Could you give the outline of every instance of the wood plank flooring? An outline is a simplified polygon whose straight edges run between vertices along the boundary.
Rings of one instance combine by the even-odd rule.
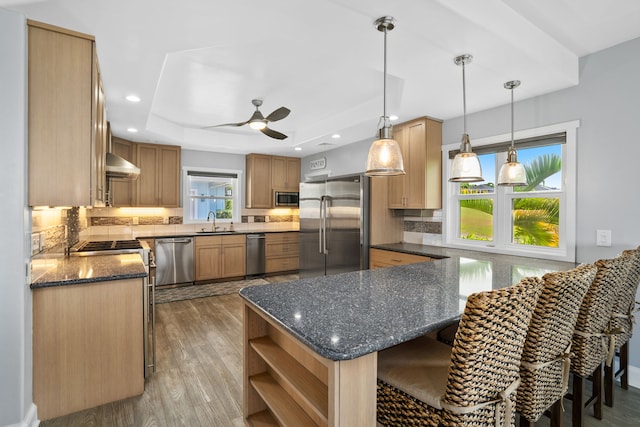
[[[241,388],[242,358],[241,297],[235,294],[161,304],[157,305],[157,345],[158,365],[156,374],[147,380],[145,394],[40,423],[42,427],[107,426],[191,426],[234,427],[245,426],[242,417],[242,392]],[[604,420],[600,421],[588,415],[585,423],[586,427],[620,427],[640,425],[640,389],[625,391],[616,386],[616,409],[604,407]],[[570,403],[566,402],[565,425],[570,426]],[[537,425],[549,426],[548,419],[542,419]]]

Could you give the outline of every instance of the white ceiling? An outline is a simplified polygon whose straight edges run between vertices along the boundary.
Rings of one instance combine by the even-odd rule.
[[[177,144],[189,149],[245,154],[249,152],[303,156],[373,137],[383,108],[383,34],[373,27],[374,20],[388,14],[397,20],[396,28],[388,34],[387,110],[401,121],[424,115],[444,119],[462,116],[462,92],[461,69],[452,62],[455,56],[469,52],[475,59],[467,67],[467,111],[473,112],[508,103],[510,98],[502,83],[518,78],[523,83],[515,92],[516,101],[579,84],[578,58],[640,36],[640,0],[316,0],[308,3],[299,0],[243,1],[183,0],[179,2],[164,0],[0,0],[0,7],[25,13],[28,18],[95,35],[107,102],[108,116],[114,135],[133,140]],[[251,99],[263,99],[261,110],[265,116],[282,105],[292,109],[290,116],[269,126],[290,136],[279,142],[247,127],[200,128],[216,124],[247,121],[254,110]],[[135,92],[143,101],[131,104],[124,97]],[[135,135],[126,131],[130,126],[140,130]],[[342,135],[340,139],[330,138],[335,133]]]

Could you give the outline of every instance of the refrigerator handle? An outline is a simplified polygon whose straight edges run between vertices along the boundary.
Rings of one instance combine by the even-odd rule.
[[[323,248],[323,214],[324,200],[324,196],[321,196],[320,201],[319,213],[318,238],[319,247],[318,247],[320,255],[324,253]]]
[[[326,255],[327,253],[328,255],[327,240],[327,207],[329,200],[328,196],[323,196],[323,201],[322,208],[323,206],[322,224],[323,234],[322,238],[323,242],[322,243],[323,249],[322,253]]]

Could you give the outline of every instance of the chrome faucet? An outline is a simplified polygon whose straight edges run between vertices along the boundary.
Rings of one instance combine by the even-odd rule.
[[[218,227],[216,225],[216,213],[213,211],[209,211],[206,219],[207,221],[208,222],[209,222],[211,217],[213,218],[212,228],[212,232],[214,232],[216,231]]]

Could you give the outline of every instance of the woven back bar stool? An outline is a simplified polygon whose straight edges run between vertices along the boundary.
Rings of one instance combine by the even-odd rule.
[[[519,383],[520,359],[530,320],[543,284],[540,278],[523,278],[518,284],[506,288],[473,294],[468,297],[466,306],[452,347],[425,336],[396,346],[378,353],[377,419],[381,424],[389,426],[515,426],[515,392]]]
[[[616,354],[619,358],[619,368],[615,371],[615,363],[605,364],[604,392],[606,405],[612,407],[614,402],[614,383],[615,379],[620,378],[621,387],[626,390],[628,389],[628,375],[629,341],[632,335],[634,319],[634,313],[636,305],[635,298],[640,280],[640,247],[636,249],[624,251],[622,255],[626,256],[630,265],[624,285],[620,293],[614,302],[611,323],[611,329],[621,331],[615,338],[615,344]]]
[[[562,426],[562,400],[567,391],[569,375],[571,342],[581,303],[595,276],[597,268],[589,263],[565,272],[548,273],[543,276],[544,286],[531,319],[523,351],[520,369],[521,384],[518,388],[516,407],[520,415],[520,426],[534,426],[547,409],[551,407],[551,426]]]
[[[616,331],[611,329],[610,322],[614,301],[627,275],[629,264],[626,257],[621,256],[614,259],[596,261],[597,273],[584,298],[579,311],[578,318],[572,340],[571,372],[573,376],[572,411],[572,426],[583,426],[584,414],[591,405],[594,409],[594,416],[598,419],[602,419],[602,368],[604,363],[612,354]],[[592,379],[592,396],[585,401],[585,381],[588,377]]]

